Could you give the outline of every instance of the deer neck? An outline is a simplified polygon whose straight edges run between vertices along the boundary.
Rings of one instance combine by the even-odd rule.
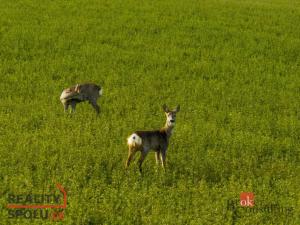
[[[168,140],[171,136],[174,128],[174,125],[169,125],[167,121],[165,125],[162,129],[161,127],[161,131],[164,131],[166,133]]]

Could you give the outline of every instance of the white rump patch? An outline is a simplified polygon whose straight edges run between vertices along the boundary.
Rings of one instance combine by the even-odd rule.
[[[142,141],[141,137],[140,137],[135,133],[133,133],[133,134],[129,136],[127,140],[127,144],[131,146],[138,146],[142,145]]]
[[[99,95],[102,96],[103,94],[103,89],[102,87],[99,91]]]

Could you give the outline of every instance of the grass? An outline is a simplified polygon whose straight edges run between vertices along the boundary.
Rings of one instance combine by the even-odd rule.
[[[58,181],[68,190],[68,203],[63,224],[300,224],[299,197],[300,70],[300,2],[295,0],[250,0],[239,1],[213,0],[123,1],[115,0],[37,1],[30,0],[0,1],[0,97],[0,194],[0,224],[54,224],[48,220],[9,219],[6,207],[8,193],[49,193]],[[161,106],[165,103],[172,107],[180,103],[181,109],[177,116],[177,124],[169,146],[167,159],[168,167],[165,173],[155,166],[154,153],[147,155],[141,176],[135,163],[127,171],[123,170],[127,154],[126,137],[134,131],[141,129],[156,129],[163,126],[165,119]],[[74,84],[89,81],[103,85],[105,95],[100,99],[101,115],[97,117],[89,104],[79,104],[75,115],[65,115],[59,97],[63,89]],[[283,208],[293,208],[292,214],[257,211],[248,213],[236,204],[236,210],[228,209],[226,202],[239,199],[240,192],[254,192],[256,209],[274,204]]]

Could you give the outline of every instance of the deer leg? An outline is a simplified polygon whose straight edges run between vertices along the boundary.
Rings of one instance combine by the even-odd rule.
[[[68,112],[67,111],[69,107],[69,104],[66,102],[63,103],[64,108],[64,112]]]
[[[125,167],[128,168],[130,164],[130,163],[134,157],[134,156],[136,152],[137,151],[129,147],[128,158],[126,162],[126,163]]]
[[[141,155],[139,161],[139,170],[141,174],[142,172],[142,164],[145,159],[148,152],[148,151],[143,150],[142,152],[141,150]]]
[[[161,156],[162,166],[165,171],[166,163],[166,151],[161,151]]]
[[[161,161],[160,158],[160,153],[158,150],[156,153],[155,151],[156,164],[159,165]]]
[[[76,101],[72,101],[71,103],[72,113],[74,113],[76,108]]]
[[[96,110],[97,114],[99,114],[100,110],[100,108],[96,101],[97,100],[93,100],[91,101],[90,102],[90,103],[95,110]]]

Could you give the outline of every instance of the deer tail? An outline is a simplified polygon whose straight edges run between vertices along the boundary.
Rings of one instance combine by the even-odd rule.
[[[103,88],[101,86],[99,90],[99,95],[102,96],[103,94]]]

